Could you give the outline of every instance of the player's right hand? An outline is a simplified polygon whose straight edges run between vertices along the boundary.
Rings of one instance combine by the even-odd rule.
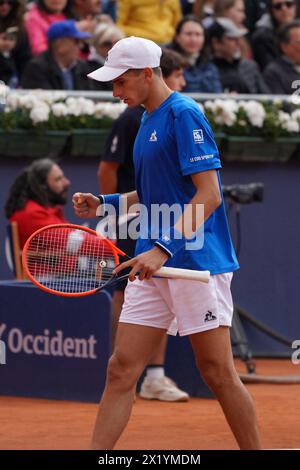
[[[100,204],[99,197],[95,196],[90,193],[82,193],[78,192],[73,195],[72,200],[73,205],[75,214],[79,217],[84,218],[89,218],[96,217],[96,210]]]

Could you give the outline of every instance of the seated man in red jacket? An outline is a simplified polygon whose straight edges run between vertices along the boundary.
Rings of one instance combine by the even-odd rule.
[[[35,161],[18,175],[11,188],[9,196],[5,206],[6,215],[10,222],[17,221],[20,241],[20,248],[23,249],[26,241],[35,231],[48,225],[68,223],[63,214],[62,206],[67,203],[67,195],[70,184],[59,165],[47,158]],[[40,239],[41,256],[36,261],[35,274],[46,276],[49,264],[49,256],[51,257],[54,249],[58,250],[61,245],[62,249],[66,247],[65,256],[58,259],[57,271],[56,275],[62,273],[68,282],[68,274],[72,273],[76,276],[82,273],[85,280],[88,274],[94,275],[90,265],[98,254],[97,246],[99,243],[100,253],[104,249],[102,239],[96,240],[88,234],[84,234],[66,227],[62,239],[58,241],[53,237]],[[99,271],[99,267],[95,263],[95,270]],[[46,250],[51,247],[48,256]]]
[[[5,206],[6,217],[11,221],[17,221],[20,240],[20,246],[22,249],[28,237],[38,229],[50,224],[67,223],[67,221],[64,217],[62,207],[67,201],[67,195],[70,182],[66,177],[60,167],[53,161],[49,159],[39,159],[23,170],[18,176],[11,187],[9,196]]]

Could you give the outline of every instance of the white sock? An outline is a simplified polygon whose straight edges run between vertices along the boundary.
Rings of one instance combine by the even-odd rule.
[[[164,377],[165,375],[163,366],[151,366],[153,367],[148,367],[146,371],[146,377],[150,379],[158,379]]]

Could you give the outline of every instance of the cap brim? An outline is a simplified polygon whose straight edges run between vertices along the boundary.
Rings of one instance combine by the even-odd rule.
[[[239,38],[243,37],[248,33],[248,29],[244,28],[243,29],[239,29],[239,30],[235,32],[230,34],[229,32],[228,34],[224,33],[228,36],[227,37],[235,38]]]
[[[243,37],[246,35],[243,33],[225,33],[224,35],[229,38],[236,39],[238,39]]]
[[[88,74],[88,77],[98,81],[107,82],[107,81],[111,81],[117,78],[128,70],[128,68],[117,68],[113,67],[103,66]]]
[[[80,39],[88,39],[92,38],[92,35],[88,33],[85,33],[81,32],[79,33],[75,36],[73,37]]]

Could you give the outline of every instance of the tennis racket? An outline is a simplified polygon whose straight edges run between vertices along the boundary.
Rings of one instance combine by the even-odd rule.
[[[36,286],[49,293],[70,297],[77,297],[95,293],[112,284],[127,278],[129,273],[124,275],[113,274],[113,270],[120,264],[120,257],[130,258],[107,238],[86,227],[70,224],[57,224],[43,227],[30,236],[23,249],[22,260],[25,271],[28,277]],[[154,275],[161,277],[195,280],[209,283],[210,271],[199,271],[162,267]]]

